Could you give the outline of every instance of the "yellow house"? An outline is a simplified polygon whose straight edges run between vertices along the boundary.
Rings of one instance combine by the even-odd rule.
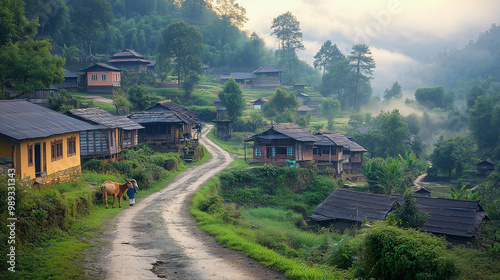
[[[93,125],[81,121],[24,100],[8,100],[0,102],[0,161],[9,162],[14,169],[17,176],[21,178],[26,178],[33,182],[46,183],[66,182],[80,178],[81,171],[80,150],[80,131],[95,129]]]
[[[121,70],[117,68],[107,64],[103,63],[97,63],[93,65],[82,69],[80,71],[85,73],[84,78],[84,82],[86,86],[87,92],[100,93],[112,93],[113,89],[120,87],[121,77]]]

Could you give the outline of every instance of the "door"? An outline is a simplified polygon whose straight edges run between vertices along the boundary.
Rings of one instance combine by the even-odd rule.
[[[41,177],[42,172],[41,149],[41,145],[39,142],[34,144],[34,157],[35,171],[36,177]]]

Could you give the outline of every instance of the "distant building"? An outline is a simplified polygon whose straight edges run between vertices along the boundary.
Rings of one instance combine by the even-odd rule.
[[[63,69],[64,75],[64,82],[55,86],[59,89],[64,89],[68,91],[74,92],[78,91],[78,80],[80,76],[80,75],[74,73],[66,69]]]
[[[269,99],[265,97],[262,97],[256,100],[252,103],[254,109],[261,109],[264,104],[269,101]]]
[[[491,159],[487,159],[483,161],[482,161],[476,165],[476,172],[478,176],[487,176],[487,175],[495,170],[495,162]]]
[[[281,86],[281,73],[285,71],[273,65],[264,65],[252,72],[254,73],[245,72],[223,73],[219,78],[219,82],[223,84],[227,82],[230,78],[234,78],[236,82],[242,85],[255,86],[268,86],[277,87]]]
[[[348,172],[352,172],[356,171],[362,167],[363,154],[368,151],[360,145],[337,132],[333,131],[329,132],[319,132],[314,134],[320,138],[320,140],[314,143],[314,148],[313,152],[315,161],[319,163],[327,163],[332,164],[334,169],[339,173],[343,171]]]
[[[93,65],[79,70],[84,73],[82,80],[83,85],[87,92],[92,93],[106,93],[111,94],[114,88],[120,87],[121,77],[121,70],[113,66],[103,63],[97,63]]]

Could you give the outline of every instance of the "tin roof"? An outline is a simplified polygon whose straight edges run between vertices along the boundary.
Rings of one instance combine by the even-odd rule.
[[[246,141],[253,141],[258,138],[265,139],[285,139],[287,137],[297,141],[302,142],[315,142],[321,139],[302,129],[299,125],[295,124],[288,124],[286,125],[275,125],[265,131],[255,135],[247,139]],[[269,136],[271,135],[279,135],[277,136]],[[282,136],[287,136],[283,138]]]
[[[434,233],[466,237],[473,237],[480,234],[482,221],[489,218],[479,204],[479,200],[459,200],[444,198],[435,198],[420,196],[415,196],[416,203],[421,213],[429,213],[429,217],[426,224],[421,230]],[[391,210],[395,203],[402,205],[404,201],[403,195],[392,195],[392,196],[377,194],[356,192],[343,189],[337,189],[312,211],[315,213],[310,218],[316,221],[323,221],[339,219],[361,222],[371,222],[384,219]]]
[[[137,123],[126,117],[115,116],[105,111],[100,108],[96,107],[97,108],[73,109],[69,110],[66,114],[71,117],[73,117],[90,123],[103,125],[109,128],[120,128],[124,130],[132,130],[143,129],[144,127]]]
[[[163,100],[165,101],[160,101],[149,107],[144,110],[147,111],[169,111],[176,112],[178,117],[182,119],[185,123],[189,124],[193,124],[198,122],[196,120],[198,116],[196,113],[192,112],[181,106],[180,106],[171,100]]]
[[[106,127],[96,125],[92,125],[38,105],[32,103],[25,100],[2,100],[0,103],[0,133],[14,140],[20,141],[28,139],[43,138],[50,136],[87,130],[102,129]]]
[[[379,220],[383,220],[394,207],[397,202],[398,197],[378,194],[356,192],[338,188],[313,210],[314,214],[310,217],[316,221],[340,219],[362,222],[373,222]]]

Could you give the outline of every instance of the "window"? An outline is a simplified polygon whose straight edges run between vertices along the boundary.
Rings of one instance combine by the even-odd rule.
[[[102,74],[101,77],[101,81],[107,81],[108,79],[107,80],[107,75],[106,74]]]
[[[289,156],[293,156],[293,148],[291,147],[287,147],[286,155]]]
[[[67,151],[68,157],[76,155],[76,136],[75,138],[74,136],[67,139]]]
[[[59,140],[51,141],[51,160],[54,161],[58,160],[63,158],[63,150],[62,146],[63,144],[63,140],[61,139]]]
[[[33,145],[31,144],[32,145],[28,145],[28,166],[33,166]]]
[[[255,156],[262,156],[262,149],[260,148],[255,148]]]
[[[90,80],[93,81],[97,81],[98,79],[98,75],[96,74],[91,74],[90,76]]]

